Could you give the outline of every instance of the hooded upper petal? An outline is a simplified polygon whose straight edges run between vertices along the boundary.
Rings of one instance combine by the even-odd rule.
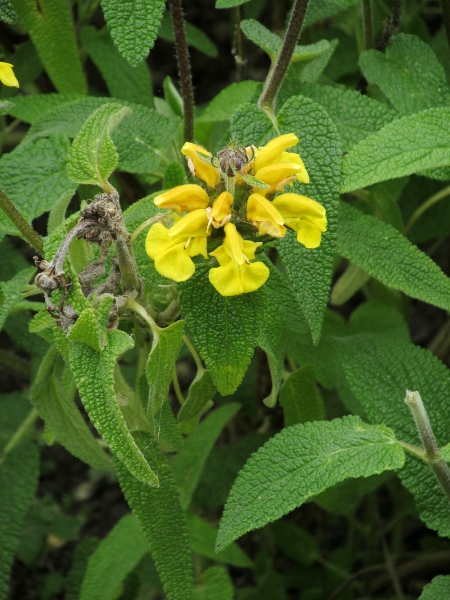
[[[201,179],[210,187],[214,187],[220,182],[220,176],[216,168],[212,165],[202,161],[198,154],[202,155],[206,158],[211,158],[212,154],[201,146],[187,141],[181,149],[182,154],[187,157],[189,169],[195,176]]]
[[[181,236],[187,239],[191,237],[197,237],[202,236],[206,237],[206,231],[208,223],[208,217],[205,209],[197,209],[185,215],[175,223],[168,233],[169,237]]]
[[[275,138],[270,141],[263,147],[258,150],[254,163],[254,171],[256,174],[257,171],[278,161],[285,150],[297,144],[299,140],[295,134],[291,133],[275,137]]]
[[[19,87],[19,83],[13,71],[13,65],[9,63],[0,62],[0,81],[5,85],[11,87]]]
[[[210,199],[207,193],[201,186],[194,184],[184,184],[186,185],[177,186],[155,197],[154,202],[159,208],[172,209],[179,213],[187,211],[192,211],[201,208],[205,208],[210,204]]]

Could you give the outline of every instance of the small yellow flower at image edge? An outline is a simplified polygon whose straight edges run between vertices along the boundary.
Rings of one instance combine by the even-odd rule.
[[[9,87],[19,87],[19,83],[14,73],[12,64],[3,62],[0,62],[0,81],[5,85]]]
[[[235,296],[256,291],[267,281],[270,272],[265,263],[256,259],[265,242],[284,237],[288,228],[296,232],[298,242],[308,249],[317,248],[327,227],[326,210],[320,203],[306,196],[284,190],[297,181],[303,184],[309,184],[309,176],[299,154],[287,151],[300,142],[294,133],[276,136],[263,147],[244,147],[232,142],[214,156],[202,146],[189,142],[185,143],[181,151],[187,159],[189,170],[202,184],[184,184],[167,190],[155,197],[155,206],[171,211],[161,216],[161,221],[170,222],[170,228],[159,222],[152,225],[147,234],[145,245],[147,254],[160,274],[176,282],[187,281],[195,272],[194,257],[201,256],[206,260],[215,259],[217,267],[212,263],[208,279],[221,296]]]

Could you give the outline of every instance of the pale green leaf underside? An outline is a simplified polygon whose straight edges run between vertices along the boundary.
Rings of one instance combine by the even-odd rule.
[[[102,0],[101,4],[107,25],[113,39],[119,51],[128,61],[132,66],[136,66],[139,62],[147,56],[155,41],[161,21],[165,4],[165,0],[129,0],[125,2],[121,0]]]
[[[229,8],[241,5],[249,1],[250,0],[216,0],[216,5],[214,6],[218,9]]]
[[[81,590],[80,600],[113,600],[116,596],[119,586],[128,573],[132,571],[149,549],[148,543],[144,536],[136,519],[133,515],[127,515],[120,520],[106,537],[100,543],[89,559]]]
[[[447,166],[450,164],[450,107],[439,107],[429,109],[394,121],[353,147],[343,160],[341,189],[342,193],[360,189],[375,183],[416,173],[425,169]]]
[[[366,476],[400,468],[404,462],[404,452],[391,431],[384,426],[366,425],[359,417],[349,416],[329,422],[314,422],[295,425],[285,429],[270,440],[250,458],[236,479],[227,502],[218,533],[216,548],[221,549],[248,531],[261,527],[280,518],[320,492],[345,479]]]
[[[305,27],[319,21],[330,17],[352,6],[359,3],[359,0],[311,0],[309,4],[307,13],[305,19]]]
[[[18,304],[22,301],[21,293],[29,282],[31,278],[36,271],[34,267],[28,267],[17,273],[10,281],[0,282],[0,330],[1,330],[7,318],[10,311]]]
[[[445,445],[450,438],[450,425],[447,408],[443,399],[447,398],[450,387],[450,371],[435,357],[429,352],[412,344],[394,341],[383,336],[362,334],[339,340],[337,347],[347,380],[352,392],[362,404],[371,422],[382,422],[393,430],[398,439],[417,446],[421,444],[412,416],[404,401],[406,389],[416,390],[420,393],[439,447]],[[414,496],[421,517],[428,527],[437,530],[441,536],[450,536],[450,508],[448,500],[430,469],[423,461],[407,455],[405,465],[400,474],[403,483]]]
[[[74,140],[69,154],[68,173],[70,178],[77,183],[98,185],[104,187],[106,181],[118,165],[118,154],[110,134],[120,122],[124,116],[131,114],[131,109],[113,103],[101,106],[89,117]]]
[[[341,202],[339,206],[338,241],[337,250],[340,255],[348,259],[369,274],[388,286],[406,293],[410,296],[437,306],[446,310],[450,310],[450,279],[442,271],[435,262],[393,227],[369,215],[364,215],[349,205]]]

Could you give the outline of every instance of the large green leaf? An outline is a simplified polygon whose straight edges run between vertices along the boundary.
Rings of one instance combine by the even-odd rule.
[[[53,345],[44,357],[30,392],[31,399],[39,414],[59,442],[72,454],[94,468],[98,469],[111,470],[113,465],[111,460],[94,437],[82,415],[75,404],[75,387],[73,381],[64,385],[62,380],[57,377],[56,368],[57,351]]]
[[[184,321],[178,321],[166,328],[159,330],[157,334],[154,333],[153,343],[148,358],[145,370],[149,389],[149,393],[147,411],[149,418],[159,415],[163,403],[167,400],[170,384],[172,380],[176,361],[183,342],[184,328]]]
[[[26,514],[33,499],[38,482],[39,468],[39,459],[37,449],[33,444],[27,441],[21,444],[5,457],[0,466],[0,525],[2,533],[0,537],[0,600],[6,600],[9,596],[9,573],[12,565],[15,552],[20,542],[23,533],[22,529]]]
[[[208,105],[203,113],[199,118],[200,121],[228,121],[234,113],[241,105],[252,101],[260,88],[260,83],[253,81],[244,81],[237,83],[233,83],[220,91]]]
[[[69,154],[68,173],[70,178],[77,183],[97,185],[105,189],[107,179],[118,165],[118,154],[110,135],[124,117],[132,113],[130,109],[113,103],[104,105],[97,109],[87,120],[74,140]]]
[[[425,586],[418,600],[447,600],[450,596],[450,575],[442,575],[434,578],[431,583]]]
[[[101,4],[107,25],[113,39],[118,49],[131,65],[135,66],[146,57],[153,46],[160,26],[165,4],[165,0],[134,0],[126,3],[121,0],[102,0]]]
[[[63,1],[47,0],[11,0],[20,21],[29,34],[38,52],[40,58],[52,82],[60,93],[86,93],[86,83],[82,68],[77,46],[74,26],[69,3]]]
[[[218,57],[218,49],[214,42],[209,38],[203,30],[190,23],[185,20],[184,23],[186,39],[187,44],[210,57]],[[172,19],[169,11],[166,11],[163,16],[160,28],[157,36],[168,41],[175,42],[175,36]]]
[[[74,376],[81,399],[95,427],[113,451],[137,479],[150,486],[158,486],[157,476],[149,466],[127,427],[123,416],[117,401],[114,385],[114,370],[117,357],[134,346],[131,338],[123,332],[118,330],[110,330],[108,334],[108,343],[102,352],[98,352],[86,344],[80,343],[71,343],[69,350],[69,363]]]
[[[181,501],[183,508],[187,508],[189,505],[204,466],[210,452],[220,433],[225,425],[234,415],[239,410],[240,406],[236,403],[230,403],[214,411],[205,418],[192,435],[186,440],[182,449],[173,459],[172,464],[174,475],[181,493]]]
[[[149,68],[145,61],[141,62],[138,66],[132,67],[119,53],[106,29],[100,31],[91,26],[84,26],[81,31],[81,42],[101,74],[112,97],[152,107],[153,102],[152,85]]]
[[[305,27],[319,21],[330,17],[354,5],[359,3],[359,0],[310,0],[307,13],[305,19]]]
[[[337,252],[386,285],[402,291],[411,296],[450,311],[450,280],[442,271],[437,264],[404,236],[391,226],[369,215],[364,215],[349,205],[341,202],[339,208],[338,241]]]
[[[68,194],[74,193],[76,186],[68,177],[66,172],[69,143],[65,136],[55,136],[48,140],[40,140],[25,145],[21,144],[11,152],[3,155],[0,160],[0,187],[5,193],[26,220],[30,222],[52,208],[53,205]],[[0,209],[0,234],[5,233],[18,235],[17,230],[7,218],[5,214]]]
[[[178,422],[183,422],[193,418],[199,415],[211,401],[216,391],[216,387],[215,387],[210,374],[206,369],[199,369],[189,388],[188,396],[177,415]]]
[[[127,515],[120,520],[111,531],[100,543],[89,559],[81,590],[80,600],[114,600],[117,596],[117,590],[124,579],[137,565],[149,549],[148,543],[134,515]]]
[[[130,506],[139,522],[150,547],[150,551],[165,591],[169,600],[189,600],[192,592],[193,571],[186,517],[180,503],[180,497],[167,458],[160,452],[151,438],[142,434],[136,434],[136,441],[147,460],[158,474],[160,485],[158,489],[150,488],[134,478],[124,465],[117,461],[116,465],[120,485]]]
[[[327,232],[323,234],[322,242],[319,248],[312,250],[305,248],[298,243],[294,234],[289,233],[277,244],[284,264],[303,311],[311,329],[313,340],[317,341],[320,336],[324,311],[328,300],[336,241],[337,212],[341,153],[337,131],[329,116],[322,107],[307,98],[298,96],[285,103],[277,117],[281,133],[295,133],[300,139],[298,148],[310,177],[310,185],[295,183],[292,190],[312,198],[320,203],[326,208],[328,221]]]
[[[0,19],[5,22],[9,24],[13,24],[17,20],[17,16],[15,12],[14,8],[10,0],[2,0],[0,3]]]
[[[385,53],[375,50],[370,50],[362,53],[360,57],[360,64],[363,72],[368,82],[377,84],[398,111],[405,115],[421,111],[431,107],[446,106],[450,105],[450,91],[447,84],[444,70],[430,46],[416,36],[405,34],[398,34],[391,39]]]
[[[1,330],[9,314],[22,300],[22,296],[21,294],[25,287],[30,281],[31,278],[36,271],[35,267],[29,267],[20,271],[8,281],[0,282],[0,330]]]
[[[221,549],[248,531],[258,528],[278,519],[329,487],[348,478],[365,477],[388,470],[401,468],[404,462],[404,452],[391,431],[383,425],[367,425],[358,417],[350,416],[328,422],[312,422],[288,427],[269,441],[250,458],[236,479],[227,502],[219,529],[216,548]]]
[[[430,109],[393,121],[372,135],[366,138],[352,148],[348,154],[344,156],[342,167],[342,175],[341,192],[347,192],[365,187],[381,181],[397,178],[430,168],[446,166],[450,165],[450,107],[439,107]]]
[[[324,419],[325,415],[323,400],[315,381],[311,367],[305,365],[291,373],[286,379],[280,392],[280,403],[283,409],[284,415],[285,425],[290,426],[299,423]]]
[[[264,111],[262,111],[255,103],[247,103],[240,106],[232,116],[230,123],[230,132],[233,138],[240,144],[247,146],[251,145],[260,146],[266,143],[277,134],[272,123]]]
[[[450,387],[450,372],[440,361],[429,352],[413,345],[366,333],[340,340],[337,346],[347,381],[353,393],[361,403],[371,421],[382,422],[393,430],[398,440],[420,446],[420,440],[411,414],[404,401],[406,390],[417,390],[421,395],[439,447],[445,444],[450,440],[450,426],[447,407],[443,399],[447,398]],[[419,459],[408,455],[405,466],[400,473],[401,480],[413,495],[422,518],[429,528],[437,530],[442,536],[450,536],[450,506],[448,500],[427,464]]]
[[[231,297],[222,297],[209,282],[207,269],[197,267],[197,271],[192,278],[179,286],[181,310],[196,348],[203,358],[220,393],[226,395],[233,393],[239,385],[246,371],[257,342],[260,324],[257,312],[261,297],[258,292]]]

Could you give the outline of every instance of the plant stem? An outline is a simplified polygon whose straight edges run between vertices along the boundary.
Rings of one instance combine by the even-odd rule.
[[[19,231],[28,243],[39,255],[43,256],[44,252],[44,244],[40,235],[28,224],[24,218],[4,193],[4,192],[0,190],[0,207],[9,219]]]
[[[440,200],[444,198],[450,194],[450,186],[447,186],[438,192],[429,197],[427,200],[416,209],[406,224],[404,229],[406,233],[412,226],[422,215],[425,212]]]
[[[273,115],[273,103],[284,79],[300,35],[309,2],[309,0],[295,0],[288,27],[285,36],[281,50],[274,67],[269,74],[266,81],[258,103],[261,108],[266,111],[269,115]]]
[[[406,392],[405,401],[411,411],[414,420],[420,437],[426,453],[427,462],[437,479],[448,499],[450,500],[450,470],[445,461],[440,458],[439,450],[424,406],[421,399],[419,392],[416,391],[412,392],[408,390]]]
[[[203,371],[203,366],[200,358],[197,352],[192,343],[187,335],[183,335],[183,340],[185,344],[189,350],[192,356],[199,371]]]
[[[384,52],[392,36],[398,28],[400,24],[400,19],[403,1],[404,0],[396,0],[391,13],[385,21],[384,24],[383,30],[377,45],[377,50]]]
[[[151,317],[141,304],[140,304],[134,299],[127,296],[126,299],[125,306],[126,306],[142,318],[149,326],[155,338],[159,336],[160,327],[156,323]]]
[[[135,260],[130,247],[125,237],[121,236],[116,239],[117,258],[119,262],[119,266],[123,282],[124,292],[134,290],[140,293],[141,287],[141,281],[138,274]]]
[[[156,215],[156,216],[149,219],[139,225],[133,232],[130,237],[129,241],[129,245],[132,246],[142,231],[156,222],[160,221],[165,218],[166,218],[166,215]]]
[[[185,403],[185,399],[181,391],[176,366],[174,366],[172,382],[173,384],[174,391],[178,401],[181,406]]]
[[[239,82],[244,80],[245,76],[246,66],[246,62],[244,54],[244,42],[241,27],[240,27],[242,19],[242,5],[238,5],[236,8],[236,22],[235,27],[234,46],[233,51],[235,59],[236,67],[236,81]]]
[[[186,38],[181,0],[170,0],[170,7],[174,31],[176,56],[178,64],[178,69],[180,80],[181,94],[183,99],[184,113],[184,141],[192,141],[194,130],[194,98],[189,53]]]
[[[30,365],[28,361],[4,349],[0,349],[0,369],[9,373],[7,374],[17,377],[19,377],[23,380],[29,380],[30,376]],[[46,306],[42,302],[42,306]]]
[[[446,32],[447,40],[449,48],[450,48],[450,0],[441,0],[442,5],[443,17],[444,24]]]
[[[6,445],[3,450],[2,455],[3,458],[17,446],[23,438],[27,435],[30,428],[32,427],[39,416],[37,410],[33,408],[15,432]]]
[[[372,0],[363,0],[362,4],[363,16],[363,28],[364,46],[364,50],[368,50],[373,48],[374,44],[373,26],[372,9]]]

